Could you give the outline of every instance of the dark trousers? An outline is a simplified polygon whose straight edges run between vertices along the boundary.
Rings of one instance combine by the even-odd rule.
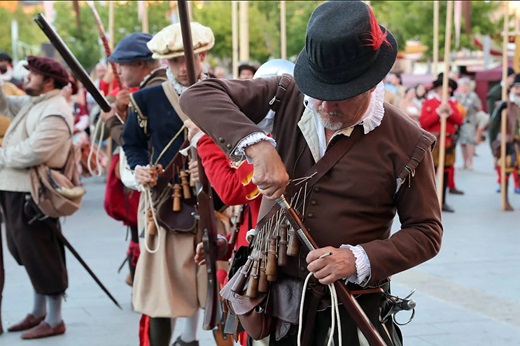
[[[59,219],[49,218],[41,221],[36,220],[29,224],[34,215],[28,215],[29,211],[25,207],[27,193],[19,192],[0,191],[0,205],[4,212],[4,219],[6,227],[6,236],[8,248],[18,264],[25,267],[34,289],[38,293],[44,295],[59,295],[64,293],[68,286],[68,279],[65,260],[64,246],[59,240],[57,234],[61,231]]]

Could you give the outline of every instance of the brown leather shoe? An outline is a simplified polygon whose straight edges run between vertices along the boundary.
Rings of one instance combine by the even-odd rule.
[[[450,188],[449,191],[450,194],[463,195],[464,195],[464,192],[463,191],[456,188]]]
[[[45,316],[44,316],[37,318],[33,316],[35,315],[29,314],[23,319],[23,320],[9,327],[8,330],[10,332],[14,332],[27,330],[32,328],[38,325],[44,320]]]
[[[49,324],[44,321],[42,321],[39,325],[29,330],[21,335],[22,339],[33,339],[49,337],[64,334],[66,330],[65,325],[63,321],[55,327],[51,327]]]

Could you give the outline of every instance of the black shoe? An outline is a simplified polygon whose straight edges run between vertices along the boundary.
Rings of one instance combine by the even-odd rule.
[[[442,207],[442,211],[453,213],[455,210],[450,206],[446,204],[443,204]]]
[[[464,192],[460,190],[459,190],[456,188],[450,188],[449,191],[450,194],[463,195],[464,195]]]

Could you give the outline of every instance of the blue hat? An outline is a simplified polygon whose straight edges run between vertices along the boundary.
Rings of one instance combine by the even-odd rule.
[[[133,33],[124,37],[116,46],[114,50],[110,56],[108,60],[109,62],[120,63],[127,63],[136,61],[141,60],[152,60],[152,52],[148,49],[147,44],[152,38],[153,36],[149,34],[143,33]]]

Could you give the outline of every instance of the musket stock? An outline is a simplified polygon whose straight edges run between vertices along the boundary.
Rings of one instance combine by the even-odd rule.
[[[103,111],[108,112],[112,110],[108,102],[96,87],[85,70],[74,56],[61,38],[47,21],[43,14],[39,13],[34,20],[47,37],[51,43],[60,54],[69,67],[93,98]]]
[[[344,305],[348,312],[371,346],[386,346],[386,344],[364,312],[358,303],[349,291],[346,286],[339,281],[335,281],[334,284],[339,301]],[[290,206],[283,196],[279,197],[276,202],[282,207],[289,222],[294,229],[299,238],[309,251],[315,250],[318,246],[301,220],[300,216],[296,210]]]

